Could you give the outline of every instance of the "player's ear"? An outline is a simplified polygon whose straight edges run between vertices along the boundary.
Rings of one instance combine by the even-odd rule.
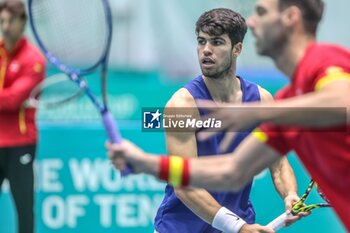
[[[232,52],[235,57],[237,57],[241,54],[242,50],[242,42],[240,42],[236,43],[233,47]]]
[[[302,13],[300,9],[298,7],[294,6],[289,6],[291,7],[286,8],[283,13],[282,16],[282,21],[284,24],[284,25],[288,27],[293,25],[302,20]]]

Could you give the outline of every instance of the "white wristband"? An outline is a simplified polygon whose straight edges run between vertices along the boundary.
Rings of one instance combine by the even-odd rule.
[[[223,232],[228,233],[238,233],[242,227],[246,222],[238,216],[226,208],[225,207],[221,207],[214,217],[212,224],[213,227]]]

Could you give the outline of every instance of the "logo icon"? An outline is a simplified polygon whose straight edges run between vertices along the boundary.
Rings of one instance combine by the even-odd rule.
[[[146,129],[160,129],[161,127],[161,117],[162,113],[161,113],[158,108],[156,111],[144,111],[143,114],[143,128]]]
[[[9,67],[9,71],[13,73],[17,73],[20,69],[20,64],[16,61],[12,61],[14,62],[10,63]]]
[[[238,216],[233,213],[226,213],[226,215],[233,216],[237,222],[238,220],[239,222],[240,218]]]
[[[31,162],[32,160],[32,155],[28,153],[27,153],[23,155],[19,158],[20,163],[23,165],[25,165]]]

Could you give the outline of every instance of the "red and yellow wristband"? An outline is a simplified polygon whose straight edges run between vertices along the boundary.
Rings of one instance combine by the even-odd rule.
[[[159,169],[159,173],[158,175],[159,179],[163,180],[167,182],[175,187],[180,187],[180,186],[184,187],[189,185],[190,181],[189,172],[189,160],[178,156],[161,156],[160,158]]]

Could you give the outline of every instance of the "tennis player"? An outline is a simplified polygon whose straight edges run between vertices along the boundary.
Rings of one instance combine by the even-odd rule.
[[[35,110],[31,109],[24,109],[22,106],[23,101],[28,97],[31,90],[44,78],[45,68],[45,60],[36,48],[26,40],[23,34],[27,18],[23,2],[16,0],[6,0],[0,2],[0,28],[2,33],[2,37],[0,43],[0,187],[5,177],[9,181],[17,212],[18,220],[18,233],[34,233],[34,187],[33,164],[36,149],[37,137],[37,131],[35,123]]]
[[[197,45],[198,58],[202,74],[177,91],[168,102],[164,112],[172,115],[191,114],[194,119],[199,119],[203,112],[198,110],[195,101],[199,99],[209,100],[221,103],[235,103],[261,101],[272,101],[272,96],[266,90],[236,75],[236,61],[242,50],[242,42],[247,30],[246,22],[240,14],[228,9],[221,8],[211,10],[201,15],[196,23]],[[255,213],[249,198],[252,182],[250,182],[237,192],[220,192],[210,193],[204,189],[188,188],[174,188],[170,185],[166,185],[165,196],[155,218],[155,231],[161,233],[171,233],[176,232],[187,233],[252,232],[270,232],[265,227],[255,224]],[[197,140],[195,131],[189,129],[185,131],[166,131],[166,141],[168,154],[179,154],[187,158],[200,156],[214,155],[219,153],[219,144],[224,136],[223,132],[204,142]],[[270,170],[276,189],[285,201],[286,207],[290,209],[293,203],[298,200],[296,180],[292,169],[286,159],[282,158],[273,165]],[[232,141],[227,151],[232,152],[237,146],[249,133],[253,128],[240,134],[237,139]],[[223,218],[228,222],[224,225],[220,224]]]
[[[350,52],[340,46],[329,44],[321,44],[316,42],[316,34],[318,26],[323,14],[324,4],[322,0],[257,0],[255,11],[248,21],[248,25],[251,29],[256,39],[256,47],[259,54],[271,57],[278,68],[290,78],[290,84],[284,88],[276,95],[276,102],[237,104],[231,106],[242,107],[231,112],[229,108],[219,110],[215,116],[225,120],[232,130],[236,131],[260,123],[264,123],[255,132],[246,138],[234,152],[233,156],[211,157],[195,159],[182,159],[178,157],[163,157],[149,156],[131,143],[126,141],[120,145],[109,145],[110,155],[118,169],[123,169],[126,161],[134,167],[136,173],[143,172],[159,177],[163,174],[170,174],[171,179],[163,175],[162,178],[178,186],[185,186],[189,185],[203,187],[212,190],[238,190],[244,185],[256,174],[280,158],[280,156],[294,150],[314,179],[320,186],[330,201],[346,228],[350,231],[349,199],[350,193],[350,116]],[[204,107],[218,106],[218,104],[202,103]]]

